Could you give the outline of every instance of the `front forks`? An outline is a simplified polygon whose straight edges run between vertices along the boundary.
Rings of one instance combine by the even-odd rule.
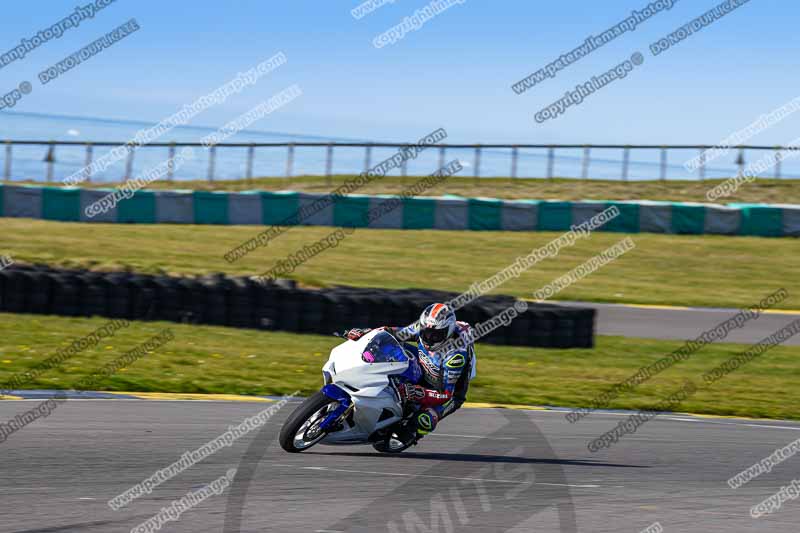
[[[327,384],[321,390],[322,394],[331,399],[339,402],[339,406],[335,409],[327,414],[325,418],[320,425],[321,429],[328,431],[343,423],[353,410],[354,404],[351,397],[344,389],[334,384]]]

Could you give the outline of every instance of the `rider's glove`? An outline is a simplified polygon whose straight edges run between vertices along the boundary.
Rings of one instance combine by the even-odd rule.
[[[405,401],[418,402],[424,400],[426,391],[424,387],[418,385],[406,383],[401,383],[398,387],[401,396]]]
[[[368,329],[363,330],[358,328],[354,328],[344,332],[344,335],[347,339],[355,341],[359,340],[362,336],[372,330]]]
[[[433,431],[436,427],[439,418],[436,412],[432,409],[425,409],[417,414],[415,422],[418,437],[421,437]]]

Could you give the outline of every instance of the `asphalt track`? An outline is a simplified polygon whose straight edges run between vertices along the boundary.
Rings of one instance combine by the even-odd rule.
[[[675,340],[684,340],[693,339],[703,332],[710,330],[739,313],[738,309],[676,307],[658,306],[639,306],[620,304],[605,304],[586,302],[556,302],[560,305],[588,307],[596,309],[596,334],[601,335],[609,335],[644,338]],[[755,343],[800,317],[800,312],[784,311],[768,311],[755,319],[747,321],[742,328],[731,330],[724,342],[748,344]],[[800,335],[788,339],[784,344],[800,346]]]
[[[199,401],[69,400],[46,418],[39,419],[8,437],[0,446],[0,531],[7,533],[127,532],[175,500],[223,475],[229,468],[238,468],[233,486],[184,513],[178,521],[166,523],[160,531],[201,533],[205,532],[454,531],[522,531],[640,532],[657,521],[667,532],[797,531],[800,520],[800,501],[788,501],[775,513],[755,520],[748,515],[751,507],[800,476],[798,458],[792,458],[737,490],[728,487],[725,480],[800,436],[800,423],[661,415],[611,447],[591,454],[586,443],[621,421],[620,413],[595,413],[575,424],[567,423],[563,412],[465,408],[443,422],[437,432],[412,450],[396,456],[381,455],[364,446],[336,447],[318,446],[303,454],[285,454],[274,441],[280,425],[297,403],[285,406],[263,426],[115,512],[106,505],[108,500],[225,431],[227,427],[268,407],[270,403]],[[38,401],[0,401],[0,417],[6,421]]]

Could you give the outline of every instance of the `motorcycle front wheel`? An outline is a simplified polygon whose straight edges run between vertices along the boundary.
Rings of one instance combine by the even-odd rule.
[[[287,452],[296,453],[304,451],[315,445],[327,435],[326,431],[319,427],[326,415],[338,406],[340,402],[330,399],[319,391],[308,398],[291,414],[282,427],[279,437],[280,446]]]

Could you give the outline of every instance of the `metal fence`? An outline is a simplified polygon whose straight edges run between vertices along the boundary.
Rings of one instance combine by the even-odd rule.
[[[735,163],[741,172],[746,164],[745,151],[773,152],[774,178],[782,178],[783,152],[797,152],[799,147],[746,145],[738,146],[696,145],[634,145],[600,144],[587,145],[571,144],[438,144],[430,148],[438,150],[439,167],[444,166],[447,151],[455,149],[474,151],[471,176],[481,178],[481,157],[488,151],[506,150],[510,155],[509,177],[518,178],[520,149],[546,150],[546,174],[538,177],[551,179],[557,176],[556,153],[560,150],[583,150],[580,162],[580,176],[560,176],[588,179],[590,175],[593,150],[613,151],[622,156],[619,162],[620,177],[623,182],[629,179],[632,152],[642,150],[656,150],[660,152],[659,167],[659,179],[666,180],[670,150],[696,150],[701,163],[694,174],[700,180],[706,179],[705,151],[712,149],[734,151],[737,155]],[[283,158],[285,162],[285,177],[293,177],[295,163],[295,148],[316,147],[325,150],[324,175],[329,178],[333,175],[334,150],[363,149],[363,171],[373,168],[373,148],[402,148],[410,145],[401,143],[322,142],[268,142],[263,143],[221,143],[208,149],[207,181],[215,180],[217,150],[237,148],[247,148],[244,179],[253,179],[253,163],[257,149],[269,150],[271,157]],[[167,157],[173,158],[178,147],[205,147],[201,143],[167,142],[138,145],[120,142],[6,140],[3,179],[9,182],[12,178],[14,146],[43,146],[44,152],[43,163],[47,182],[52,182],[59,147],[85,147],[84,167],[90,167],[95,148],[126,146],[128,151],[121,179],[132,178],[134,159],[139,150],[167,149]],[[402,176],[407,176],[407,161],[403,161],[400,171]],[[92,181],[91,171],[84,171],[85,180]],[[171,168],[166,179],[171,181],[174,177]],[[277,149],[285,153],[276,155]]]

